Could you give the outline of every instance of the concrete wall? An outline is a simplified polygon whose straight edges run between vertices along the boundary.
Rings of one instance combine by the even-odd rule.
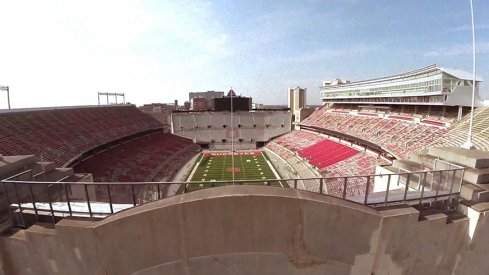
[[[139,275],[162,274],[385,274],[449,274],[456,270],[455,274],[483,274],[489,270],[489,265],[483,256],[487,256],[487,237],[478,237],[485,242],[473,248],[467,233],[468,219],[447,222],[447,217],[442,214],[427,216],[418,222],[419,213],[411,207],[377,211],[359,204],[304,191],[256,186],[229,186],[204,190],[170,198],[125,211],[98,222],[65,219],[59,222],[54,229],[36,226],[0,237],[0,274],[135,274]],[[475,263],[466,260],[472,258],[471,249],[482,253]],[[483,226],[479,235],[486,235],[488,225]],[[480,216],[483,221],[487,223],[487,216]]]
[[[262,111],[258,112],[235,112],[233,118],[234,126],[234,130],[231,130],[231,125],[230,112],[212,112],[190,113],[172,113],[172,132],[177,135],[188,138],[200,143],[210,143],[213,141],[218,143],[225,139],[227,143],[231,143],[231,137],[234,137],[235,143],[239,143],[239,138],[244,142],[266,142],[275,137],[291,131],[291,113],[286,111]]]

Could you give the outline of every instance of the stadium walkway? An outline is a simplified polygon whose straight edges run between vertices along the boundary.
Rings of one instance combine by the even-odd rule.
[[[288,178],[292,179],[320,177],[322,176],[313,168],[309,166],[302,160],[298,157],[294,156],[286,160],[279,157],[276,153],[265,147],[263,149],[267,154],[271,160],[276,170],[278,171],[282,178]],[[319,190],[319,181],[317,180],[305,182],[301,180],[298,180],[298,188],[304,190],[315,191]],[[294,183],[288,182],[289,185]]]

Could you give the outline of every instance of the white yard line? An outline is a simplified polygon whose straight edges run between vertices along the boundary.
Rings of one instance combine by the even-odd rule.
[[[263,155],[265,153],[263,152],[262,151],[262,156],[265,160],[268,165],[274,174],[276,178],[277,179],[281,179],[280,176],[275,169],[268,159]]]
[[[221,181],[223,181],[224,176],[224,172],[226,168],[226,159],[227,159],[225,155],[223,158],[224,159],[223,164],[223,169],[221,169]]]
[[[190,182],[198,168],[199,167],[204,156],[203,152],[202,155],[198,162],[195,166],[187,180],[187,182]]]
[[[242,172],[243,174],[242,179],[246,179],[245,168],[243,164],[242,158],[241,154],[240,157],[241,169],[243,170]]]

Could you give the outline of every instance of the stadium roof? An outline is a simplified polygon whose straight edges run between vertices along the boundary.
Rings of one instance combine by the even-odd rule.
[[[83,105],[67,106],[63,106],[41,107],[25,108],[5,109],[0,109],[0,114],[3,113],[12,113],[27,112],[38,111],[57,110],[72,109],[87,108],[91,108],[110,107],[131,106],[134,104],[113,104],[111,105]]]
[[[460,79],[468,80],[472,80],[473,78],[472,73],[467,72],[462,70],[448,68],[438,67],[437,68],[444,72]],[[480,76],[476,75],[476,81],[483,81],[483,80]]]
[[[462,70],[446,68],[440,67],[434,64],[418,69],[411,71],[389,76],[370,79],[365,80],[355,81],[338,82],[337,86],[354,86],[373,83],[385,81],[399,80],[417,75],[423,74],[439,70],[446,73],[458,78],[466,80],[472,80],[472,73],[467,72]],[[476,81],[483,81],[481,77],[477,76]],[[319,88],[326,88],[323,86]],[[325,81],[327,83],[329,82]]]

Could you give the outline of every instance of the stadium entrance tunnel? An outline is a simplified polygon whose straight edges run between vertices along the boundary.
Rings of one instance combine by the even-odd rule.
[[[99,221],[64,218],[55,225],[37,224],[25,230],[14,229],[0,237],[1,274],[135,274],[139,275],[160,274],[433,274],[450,274],[454,267],[459,249],[468,243],[463,233],[467,226],[467,220],[448,223],[445,215],[419,221],[420,212],[411,207],[406,206],[379,211],[360,204],[301,190],[252,186],[228,186],[208,189],[172,197],[123,211]],[[460,236],[448,242],[446,236]],[[431,261],[435,258],[444,260],[436,264]],[[429,243],[430,249],[422,249]]]

